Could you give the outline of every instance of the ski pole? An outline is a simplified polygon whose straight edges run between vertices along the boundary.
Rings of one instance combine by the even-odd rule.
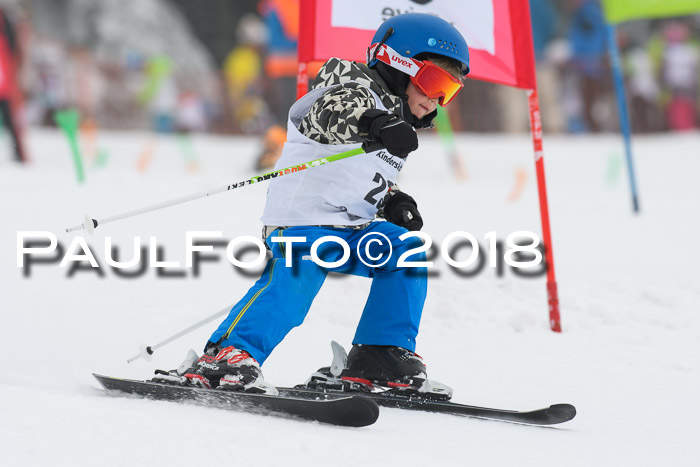
[[[273,179],[278,177],[295,173],[304,170],[320,166],[331,162],[374,151],[380,149],[376,144],[370,145],[364,142],[362,147],[344,152],[320,158],[304,163],[282,169],[276,170],[238,182],[171,200],[102,219],[94,219],[86,215],[83,223],[66,229],[66,232],[72,232],[80,230],[85,230],[92,234],[97,226],[123,219],[181,204],[197,199],[257,183]]]
[[[232,309],[233,305],[231,305],[222,309],[211,315],[186,328],[158,343],[151,346],[141,345],[139,349],[139,353],[128,359],[126,363],[131,363],[137,359],[142,358],[147,361],[152,360],[152,355],[156,350],[202,326],[203,325],[227,313]]]

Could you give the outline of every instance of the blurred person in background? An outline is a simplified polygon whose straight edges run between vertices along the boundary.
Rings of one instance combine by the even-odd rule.
[[[70,100],[77,109],[81,118],[81,126],[89,131],[96,128],[97,124],[96,119],[96,113],[99,106],[101,97],[103,93],[102,83],[97,63],[89,48],[75,45],[68,50],[67,76],[67,81],[71,84]]]
[[[179,96],[177,103],[177,109],[175,115],[175,123],[177,131],[181,133],[198,133],[206,131],[208,127],[208,118],[207,113],[203,99],[195,91],[183,91]]]
[[[604,116],[599,111],[605,103],[605,97],[609,90],[610,75],[607,64],[606,27],[598,0],[572,0],[570,4],[572,11],[569,28],[567,34],[571,49],[570,71],[574,73],[575,79],[578,85],[583,121],[586,130],[594,132],[600,132],[605,127]]]
[[[266,95],[276,124],[285,124],[287,116],[287,111],[296,99],[297,47],[297,43],[299,32],[299,0],[262,0],[259,5],[259,12],[264,22],[267,32],[267,40],[265,50],[265,74],[267,78],[266,89]]]
[[[262,148],[256,160],[256,170],[268,170],[272,169],[282,153],[283,148],[286,141],[286,129],[280,125],[272,125],[266,132],[264,136]]]
[[[15,160],[19,162],[28,162],[18,114],[22,111],[22,98],[18,78],[18,71],[21,66],[23,55],[21,46],[14,21],[6,7],[0,6],[0,116],[2,120],[2,125],[7,129],[10,136]]]
[[[625,34],[620,33],[620,38],[625,78],[627,83],[626,88],[630,97],[629,102],[631,114],[632,131],[646,133],[663,129],[663,120],[659,108],[660,90],[651,57],[648,50],[639,45],[631,43]]]
[[[142,105],[146,105],[150,114],[151,126],[154,131],[161,133],[172,133],[175,129],[175,116],[178,106],[178,88],[173,73],[173,64],[171,59],[164,55],[156,55],[148,59],[145,64],[145,82],[137,97]]]
[[[691,29],[687,23],[679,20],[666,23],[663,30],[663,34],[665,41],[661,59],[661,81],[667,94],[666,114],[669,128],[673,130],[689,130],[697,127],[698,82],[700,74],[700,45],[697,39],[691,35]]]
[[[65,69],[66,51],[58,42],[36,38],[32,42],[31,55],[29,100],[28,107],[28,121],[32,124],[49,126],[53,125],[53,113],[57,110],[67,107],[69,101],[68,82]]]
[[[542,118],[542,123],[544,131],[559,133],[564,131],[566,127],[560,101],[559,70],[553,53],[557,31],[560,20],[557,10],[551,0],[530,0],[533,34],[533,40],[536,63],[536,69],[537,87]]]
[[[223,68],[228,90],[229,101],[234,123],[234,131],[249,134],[261,134],[271,125],[270,111],[264,97],[263,70],[262,55],[266,40],[265,26],[259,17],[252,13],[248,13],[242,17],[238,24],[237,32],[238,44],[225,58]]]

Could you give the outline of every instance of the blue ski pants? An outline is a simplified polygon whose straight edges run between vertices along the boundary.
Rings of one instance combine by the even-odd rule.
[[[423,267],[401,267],[396,264],[403,253],[423,246],[422,240],[415,237],[399,239],[407,230],[391,223],[376,221],[361,229],[355,229],[318,226],[296,226],[274,231],[266,240],[272,251],[272,258],[268,261],[261,277],[234,307],[210,338],[208,345],[231,346],[248,351],[261,365],[290,330],[303,322],[329,271],[372,278],[371,289],[353,340],[353,344],[400,346],[413,352],[427,290],[427,269]],[[311,260],[312,243],[324,236],[335,236],[345,241],[349,247],[350,257],[344,264],[330,269],[320,266]],[[316,254],[321,260],[330,263],[340,260],[344,253],[342,247],[333,240],[320,243]],[[271,237],[306,237],[306,242],[292,244],[291,266],[287,266],[285,243],[273,243]],[[426,260],[425,252],[409,253],[406,261],[417,262]],[[383,242],[374,241],[383,236]]]

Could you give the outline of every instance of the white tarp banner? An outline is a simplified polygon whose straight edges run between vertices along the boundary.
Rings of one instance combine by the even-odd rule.
[[[384,20],[399,14],[412,12],[433,14],[449,21],[460,31],[465,38],[470,49],[477,49],[487,51],[491,56],[495,54],[494,14],[493,1],[499,0],[439,0],[427,1],[401,0],[332,0],[332,27],[343,27],[368,30],[376,30]]]

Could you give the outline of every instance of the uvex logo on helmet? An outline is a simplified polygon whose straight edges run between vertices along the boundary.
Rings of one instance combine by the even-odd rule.
[[[404,58],[397,55],[391,54],[390,57],[391,61],[396,62],[405,67],[410,68],[414,66],[414,63],[410,60]]]

